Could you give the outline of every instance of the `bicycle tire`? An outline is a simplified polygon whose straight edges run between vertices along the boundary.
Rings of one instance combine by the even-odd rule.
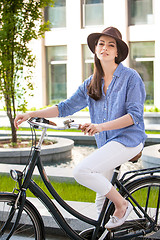
[[[13,234],[10,239],[13,240],[24,239],[28,238],[38,240],[44,240],[44,232],[42,226],[42,221],[40,217],[31,203],[27,200],[26,200],[20,221]],[[7,237],[11,229],[16,217],[17,211],[14,214],[14,216],[11,222],[5,232],[2,235],[2,229],[8,218],[9,212],[9,211],[14,204],[16,199],[17,198],[15,194],[5,193],[0,193],[0,239],[2,240],[7,239]],[[19,205],[18,203],[18,207],[19,209]]]
[[[122,239],[126,239],[135,234],[143,235],[148,232],[148,235],[151,236],[158,230],[160,229],[160,210],[159,208],[160,206],[158,202],[160,193],[160,177],[158,176],[147,176],[149,177],[144,177],[131,182],[126,185],[125,186],[129,192],[145,211],[149,216],[150,218],[155,220],[156,216],[156,209],[158,205],[158,213],[157,217],[156,226],[153,230],[148,220],[144,217],[141,211],[136,207],[134,209],[138,212],[132,211],[132,212],[126,222],[121,226],[117,228],[112,230],[112,235],[111,239]],[[112,215],[114,211],[114,206],[112,202],[106,214],[105,223],[108,219],[110,215]],[[123,198],[127,198],[127,194],[123,192],[122,193]],[[129,199],[131,203],[132,203],[134,207],[135,205],[131,199]],[[141,215],[141,217],[137,215],[137,213]]]
[[[93,231],[94,233],[94,228],[88,228],[90,229],[85,229],[85,230],[79,233],[79,235],[85,239],[86,240],[90,240],[92,239]],[[98,240],[102,235],[106,229],[105,229],[101,227],[99,230],[95,240]],[[105,240],[110,240],[110,232],[109,232],[107,234],[106,232],[106,236],[102,239]]]

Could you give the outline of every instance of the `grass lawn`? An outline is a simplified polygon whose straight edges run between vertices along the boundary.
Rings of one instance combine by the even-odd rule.
[[[148,203],[148,207],[151,208],[157,208],[157,205],[159,193],[159,187],[152,187],[150,190],[149,198]],[[140,203],[142,207],[145,207],[146,203],[146,201],[148,193],[148,188],[143,188],[133,194],[132,196]]]
[[[52,186],[53,186],[60,196],[65,200],[73,201],[90,202],[94,202],[96,193],[89,189],[82,186],[77,183],[64,182],[60,183],[60,182],[51,181]],[[16,186],[16,182],[12,180],[12,178],[10,176],[0,175],[0,190],[1,192],[5,191],[12,192],[13,190]],[[39,177],[33,177],[34,181],[44,190],[49,197],[52,197],[42,182]],[[160,134],[160,131],[146,131],[146,134]],[[19,131],[30,131],[30,128],[19,128],[18,132]],[[81,130],[72,129],[64,130],[65,131],[74,132],[78,132]],[[1,127],[0,130],[9,130],[12,128]],[[27,196],[30,197],[34,197],[28,190],[27,192]],[[48,129],[48,131],[55,131],[57,130]],[[153,198],[152,200],[151,203],[155,202]],[[141,192],[140,195],[144,194],[146,194]]]
[[[88,202],[94,202],[95,200],[95,192],[78,184],[79,183],[61,182],[63,183],[52,181],[51,182],[52,186],[53,186],[60,196],[65,200],[73,201]],[[16,183],[10,176],[0,175],[0,191],[3,192],[12,192],[15,187]],[[46,188],[44,184],[41,180],[40,177],[34,177],[33,179],[45,192],[50,198],[53,198],[50,194]],[[34,197],[31,192],[27,190],[27,197]]]
[[[62,132],[66,132],[64,131],[71,132],[81,132],[81,130],[75,129],[71,129],[59,130],[49,129],[46,131],[59,132],[57,131]],[[31,128],[29,127],[18,127],[20,128],[16,131],[31,131]],[[11,130],[11,128],[9,127],[0,127],[0,130]],[[36,129],[36,131],[42,131],[40,129]]]
[[[51,184],[62,198],[62,199],[70,201],[89,202],[95,202],[96,193],[93,191],[89,189],[82,186],[75,182],[74,183],[66,182],[59,182],[51,181]],[[9,176],[4,175],[0,175],[0,191],[3,192],[12,192],[13,190],[16,186],[16,182]],[[139,204],[143,207],[145,207],[148,192],[148,188],[144,188],[132,194],[134,195],[133,196]],[[148,207],[152,208],[156,208],[158,199],[159,189],[154,187],[153,187],[150,192],[149,202],[148,203]],[[39,185],[50,198],[53,198],[48,191],[45,186],[40,177],[33,177],[34,181]],[[27,190],[27,197],[34,197],[34,195],[32,195],[32,193]]]

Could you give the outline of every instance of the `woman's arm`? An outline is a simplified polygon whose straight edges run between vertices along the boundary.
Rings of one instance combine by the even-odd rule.
[[[100,126],[102,130],[102,131],[111,130],[119,129],[124,128],[130,126],[134,124],[132,117],[131,118],[130,114],[127,114],[123,116],[114,120],[100,124],[102,126]]]
[[[127,114],[123,116],[114,120],[107,122],[99,124],[97,124],[87,123],[81,126],[81,130],[85,133],[83,134],[94,135],[96,133],[102,132],[103,131],[119,129],[124,128],[130,126],[134,124],[132,117],[131,118],[130,114]]]
[[[27,120],[32,117],[48,118],[54,117],[58,117],[59,115],[59,113],[58,106],[54,106],[41,110],[30,112],[29,112],[22,114],[17,115],[14,121],[14,124],[17,129],[18,129],[18,126],[23,122]]]

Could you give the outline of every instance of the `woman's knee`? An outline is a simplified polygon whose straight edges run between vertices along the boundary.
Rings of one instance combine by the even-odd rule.
[[[76,181],[80,183],[84,181],[83,180],[85,179],[85,176],[88,176],[89,171],[86,170],[88,169],[83,168],[78,165],[79,166],[76,166],[73,172],[73,175]]]

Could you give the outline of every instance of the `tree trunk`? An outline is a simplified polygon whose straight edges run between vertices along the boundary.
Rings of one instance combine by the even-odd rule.
[[[12,143],[17,143],[17,131],[14,125],[14,119],[12,118],[10,122],[11,124],[12,140]]]
[[[7,111],[7,115],[9,119],[11,127],[12,139],[12,143],[17,143],[17,131],[14,125],[14,117],[13,119],[11,109],[8,109]]]

